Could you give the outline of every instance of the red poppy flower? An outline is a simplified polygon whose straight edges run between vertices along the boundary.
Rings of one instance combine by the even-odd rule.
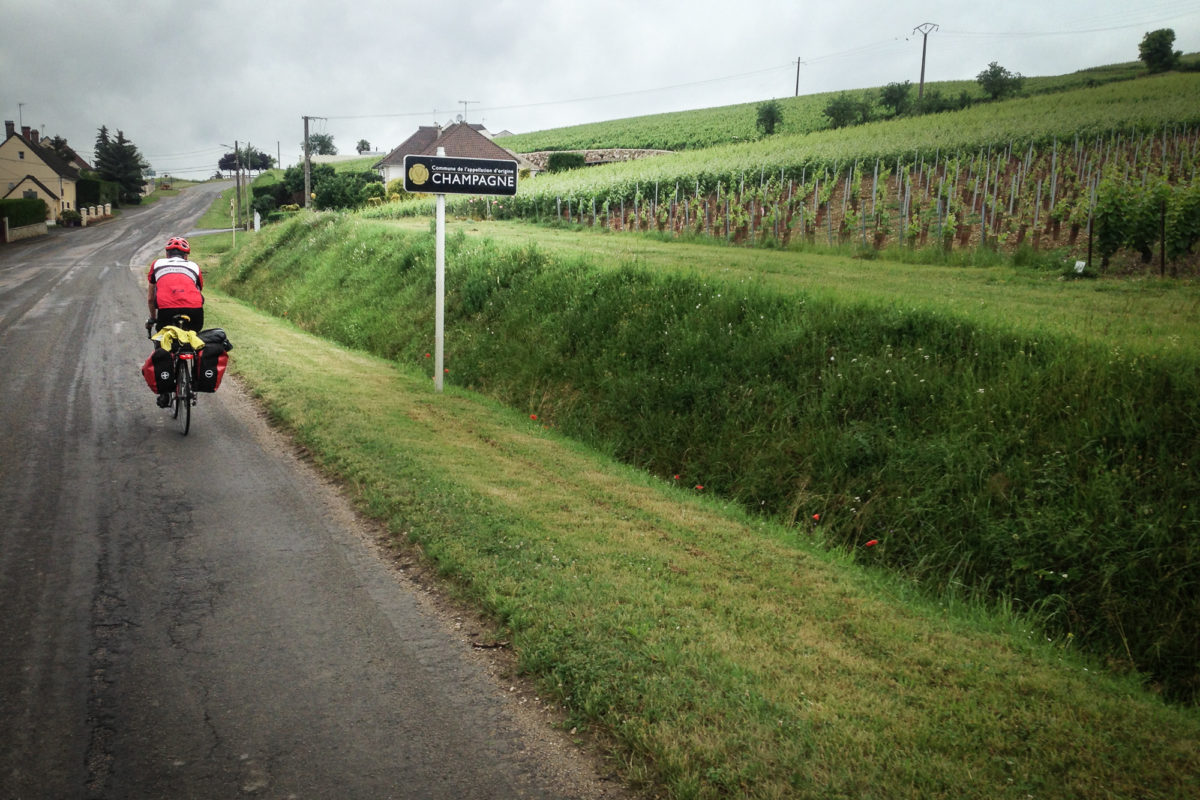
[[[874,539],[867,541],[865,544],[866,547],[872,547],[878,544],[878,540]]]

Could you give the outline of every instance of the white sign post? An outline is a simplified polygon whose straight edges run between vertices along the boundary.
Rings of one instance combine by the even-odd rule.
[[[436,212],[436,235],[435,310],[435,373],[434,377],[435,391],[439,393],[443,392],[444,360],[444,319],[445,297],[445,194],[438,193],[435,200]],[[444,148],[438,147],[438,155],[444,155]]]
[[[444,360],[445,247],[445,193],[515,196],[517,180],[517,161],[446,157],[444,147],[438,147],[436,156],[406,155],[404,159],[404,190],[413,193],[435,193],[436,234],[435,257],[435,339],[434,370],[435,392],[443,392]]]

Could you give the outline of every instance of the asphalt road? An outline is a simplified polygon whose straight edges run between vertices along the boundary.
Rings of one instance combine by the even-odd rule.
[[[571,752],[550,755],[466,644],[378,556],[337,497],[274,439],[241,389],[227,382],[217,394],[201,396],[188,437],[180,436],[142,381],[139,369],[150,348],[144,337],[144,267],[169,236],[186,232],[222,186],[201,186],[90,229],[61,231],[38,241],[0,246],[0,798],[548,798],[617,796],[617,788],[594,780]]]

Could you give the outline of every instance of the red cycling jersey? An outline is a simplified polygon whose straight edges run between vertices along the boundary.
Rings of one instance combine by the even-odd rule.
[[[200,308],[204,305],[201,291],[203,287],[203,278],[198,265],[184,258],[172,256],[158,259],[151,264],[148,275],[148,281],[155,286],[155,303],[158,308]]]

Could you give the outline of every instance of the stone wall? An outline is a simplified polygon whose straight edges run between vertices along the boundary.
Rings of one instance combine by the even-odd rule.
[[[573,150],[564,152],[582,153],[585,157],[585,164],[589,166],[624,161],[628,161],[672,153],[668,150],[626,149],[609,148],[590,150]],[[550,157],[555,151],[539,151],[530,153],[520,153],[520,157],[525,159],[534,165],[538,170],[544,170]]]
[[[48,229],[45,222],[13,228],[9,228],[8,218],[4,217],[0,223],[3,227],[3,235],[2,240],[6,242],[14,242],[40,236],[44,236],[48,234]]]

